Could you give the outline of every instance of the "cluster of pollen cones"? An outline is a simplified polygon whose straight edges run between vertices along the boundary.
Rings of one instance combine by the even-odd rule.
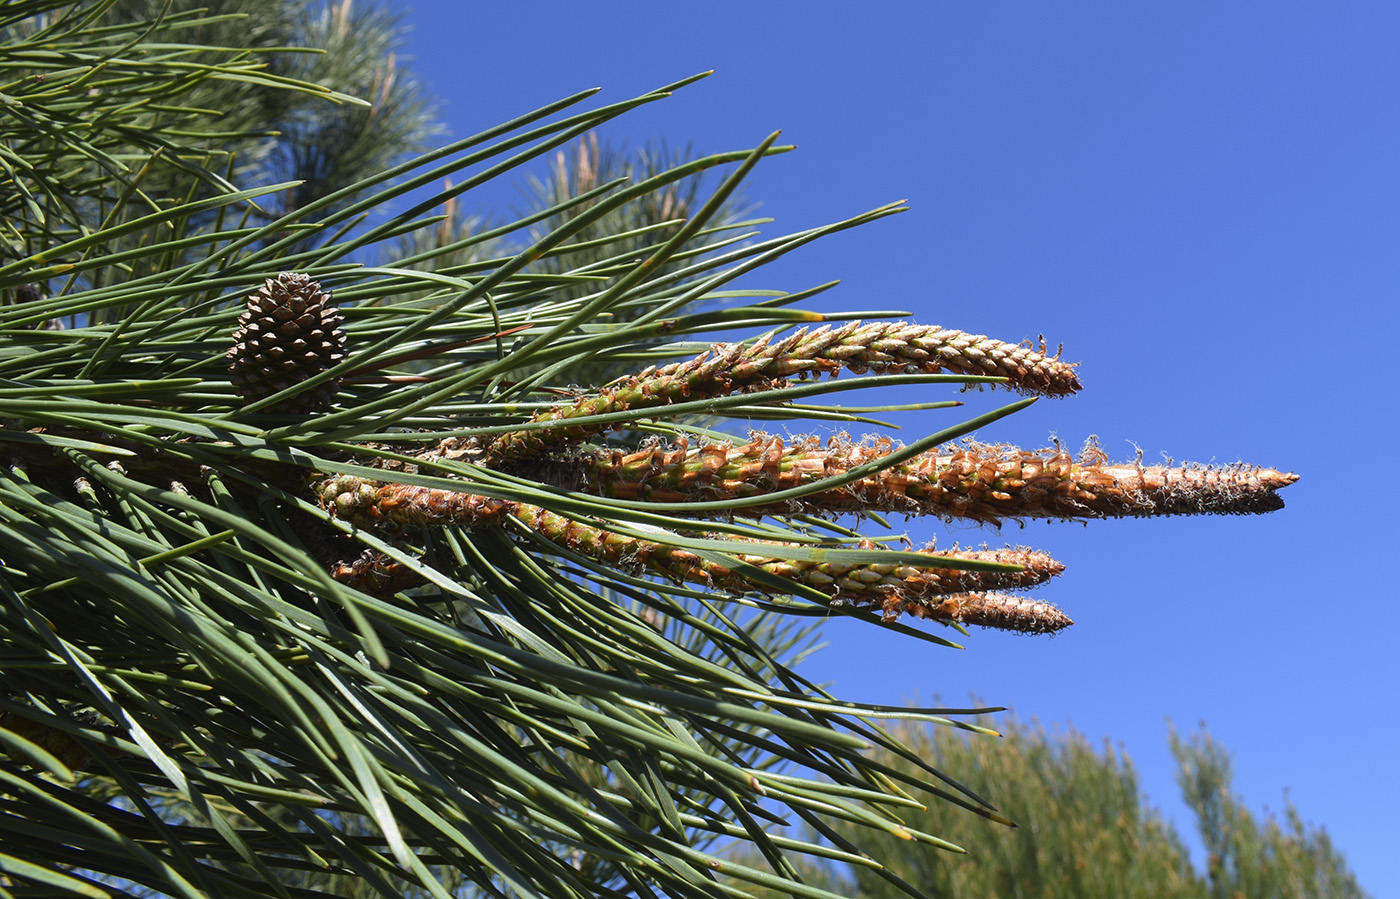
[[[1191,514],[1249,514],[1281,508],[1277,491],[1298,479],[1291,473],[1252,467],[1145,466],[1139,462],[1111,464],[1097,451],[1034,450],[970,443],[909,456],[887,439],[853,443],[842,434],[826,442],[757,436],[745,442],[653,447],[627,453],[590,447],[591,440],[618,426],[620,412],[665,414],[666,405],[739,392],[756,393],[784,386],[792,379],[850,372],[947,374],[1035,395],[1066,396],[1081,389],[1075,366],[1028,344],[1013,344],[943,328],[899,322],[853,323],[717,347],[686,362],[648,369],[537,414],[520,429],[486,442],[456,437],[411,453],[414,463],[367,461],[384,474],[379,480],[340,474],[314,482],[316,497],[335,517],[396,533],[407,527],[481,527],[506,522],[606,567],[694,583],[735,594],[791,592],[874,609],[890,621],[901,614],[1030,633],[1054,632],[1073,622],[1052,604],[1005,592],[1039,585],[1064,569],[1046,554],[1023,549],[893,551],[864,540],[859,547],[815,552],[801,544],[713,537],[699,521],[684,534],[707,539],[702,552],[683,534],[564,516],[541,506],[395,482],[395,468],[432,470],[443,460],[505,471],[552,487],[616,501],[663,504],[671,516],[770,516],[902,513],[993,524],[1037,518],[1070,519]],[[415,584],[415,575],[383,555],[369,553],[331,566],[335,578],[370,593],[391,593]]]

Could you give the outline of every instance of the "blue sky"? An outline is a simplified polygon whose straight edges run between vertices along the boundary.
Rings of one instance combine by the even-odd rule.
[[[1188,732],[1201,720],[1235,754],[1236,789],[1254,810],[1292,800],[1309,822],[1324,825],[1374,895],[1400,895],[1396,701],[1395,582],[1397,486],[1385,467],[1396,436],[1391,370],[1400,283],[1400,6],[1389,3],[960,4],[708,3],[513,4],[411,0],[407,50],[456,136],[464,136],[583,88],[603,86],[602,101],[618,100],[711,68],[714,76],[615,122],[603,136],[635,147],[656,136],[706,153],[752,147],[777,128],[799,150],[762,163],[746,187],[776,237],[907,197],[913,211],[829,239],[762,272],[750,285],[796,290],[839,277],[844,284],[814,301],[816,309],[905,308],[918,320],[1016,341],[1042,334],[1080,363],[1085,392],[1067,401],[1044,401],[979,436],[1040,447],[1054,435],[1073,448],[1095,433],[1111,456],[1221,462],[1243,460],[1301,473],[1283,511],[1262,517],[1051,524],[997,532],[909,522],[912,538],[1029,544],[1052,552],[1069,570],[1038,595],[1061,604],[1078,623],[1055,640],[975,632],[965,651],[941,650],[847,622],[827,627],[828,646],[805,669],[853,700],[964,702],[969,695],[1127,745],[1148,796],[1189,831],[1166,742],[1168,720]],[[948,411],[903,415],[903,437],[913,439],[952,422]],[[465,197],[489,213],[518,198],[505,192]],[[987,411],[1006,395],[968,394],[969,410]]]

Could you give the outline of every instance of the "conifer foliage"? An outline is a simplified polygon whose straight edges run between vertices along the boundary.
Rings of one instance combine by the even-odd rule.
[[[392,67],[365,98],[266,68],[280,51],[185,41],[236,14],[166,3],[139,21],[117,17],[119,3],[24,0],[0,11],[8,115],[0,123],[4,243],[0,269],[0,654],[0,887],[7,892],[195,896],[300,895],[345,886],[382,895],[719,896],[740,881],[813,897],[793,858],[863,859],[860,845],[770,836],[772,821],[846,822],[950,850],[952,843],[900,824],[896,812],[931,796],[997,822],[995,807],[925,761],[909,774],[870,760],[871,746],[909,754],[872,721],[888,710],[833,699],[795,671],[813,618],[846,613],[935,645],[952,640],[898,616],[1041,633],[1070,623],[1052,604],[1003,592],[1040,584],[1064,568],[1043,551],[895,549],[838,521],[842,513],[890,511],[974,519],[1268,511],[1293,476],[1266,469],[1170,470],[951,443],[1035,401],[1079,388],[1075,368],[1040,349],[897,320],[861,325],[799,308],[828,285],[762,291],[752,280],[762,265],[825,236],[899,213],[898,204],[776,238],[741,219],[732,198],[754,165],[786,150],[773,134],[754,148],[637,167],[626,180],[590,176],[519,219],[476,231],[451,227],[471,188],[566,152],[615,117],[687,87],[696,77],[601,106],[585,91],[399,163],[362,139],[403,80]],[[987,384],[1032,395],[957,422],[908,446],[733,437],[753,420],[859,423],[860,412],[804,402],[873,383],[886,386]],[[327,103],[318,155],[293,183],[268,183],[266,166],[244,166],[273,122],[212,118],[210,95],[252,86]],[[350,41],[352,0],[325,6],[331,36]],[[715,845],[747,840],[766,865],[736,864]],[[632,372],[603,384],[578,385],[579,372]],[[750,342],[716,344],[719,329],[755,334]],[[946,709],[903,713],[947,724]],[[383,140],[403,149],[401,119]]]

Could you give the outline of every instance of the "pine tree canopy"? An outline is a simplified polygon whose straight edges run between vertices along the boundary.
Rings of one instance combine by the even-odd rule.
[[[1270,512],[1295,476],[1271,469],[1166,467],[958,440],[1044,397],[1080,390],[1076,367],[1045,350],[903,319],[897,311],[821,315],[800,305],[832,284],[759,287],[762,266],[830,235],[900,213],[901,203],[776,238],[743,215],[738,189],[757,164],[788,150],[774,134],[749,149],[608,163],[589,137],[615,118],[688,87],[702,75],[601,105],[588,90],[431,150],[431,113],[391,55],[393,24],[375,4],[290,5],[20,1],[1,9],[0,288],[0,743],[0,891],[7,895],[301,896],[305,895],[734,896],[755,885],[806,898],[836,895],[803,882],[796,859],[842,860],[899,884],[863,840],[889,833],[921,851],[961,851],[901,816],[932,801],[1005,825],[997,806],[879,725],[892,716],[977,732],[964,709],[900,709],[841,701],[795,671],[819,619],[843,614],[939,647],[969,624],[1036,634],[1071,624],[1054,604],[1008,592],[1044,583],[1064,568],[1045,551],[903,549],[877,527],[890,512],[972,521]],[[907,445],[843,434],[889,408],[961,408],[954,391],[969,384],[1018,392]],[[465,214],[473,188],[554,168],[536,207],[506,222]],[[919,403],[843,407],[842,393],[871,386],[918,389]],[[737,863],[727,848],[749,843],[764,864]],[[780,836],[775,825],[801,823],[813,836]]]

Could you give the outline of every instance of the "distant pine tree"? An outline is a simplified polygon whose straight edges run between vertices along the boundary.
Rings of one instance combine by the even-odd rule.
[[[1195,814],[1198,832],[1207,851],[1207,894],[1214,899],[1233,899],[1237,897],[1268,896],[1284,899],[1347,899],[1365,896],[1341,854],[1333,846],[1326,831],[1306,825],[1292,801],[1287,802],[1281,820],[1271,814],[1260,821],[1232,791],[1232,762],[1226,749],[1203,730],[1186,740],[1172,732],[1171,749],[1180,767],[1178,778],[1183,797]]]
[[[860,838],[863,851],[887,864],[891,872],[927,895],[1040,899],[1229,899],[1266,896],[1277,899],[1361,899],[1366,896],[1324,831],[1306,826],[1290,802],[1281,821],[1271,817],[1261,823],[1230,790],[1230,760],[1225,748],[1203,731],[1186,741],[1172,733],[1171,748],[1179,764],[1183,797],[1196,814],[1197,832],[1209,852],[1207,871],[1194,869],[1181,835],[1141,795],[1134,766],[1124,752],[1106,741],[1100,752],[1075,730],[1052,734],[1012,719],[996,722],[1004,737],[970,734],[943,727],[898,724],[892,729],[921,764],[886,750],[875,758],[899,771],[913,772],[926,763],[956,774],[967,788],[996,799],[999,811],[1016,827],[977,821],[948,802],[900,815],[909,829],[955,836],[969,855],[909,851],[908,841],[885,835],[872,842],[847,821],[835,825],[829,836],[834,840]],[[885,877],[859,865],[809,865],[804,869],[811,883],[840,894],[880,899],[909,894]],[[760,897],[784,895],[778,890],[754,890],[749,895]]]

